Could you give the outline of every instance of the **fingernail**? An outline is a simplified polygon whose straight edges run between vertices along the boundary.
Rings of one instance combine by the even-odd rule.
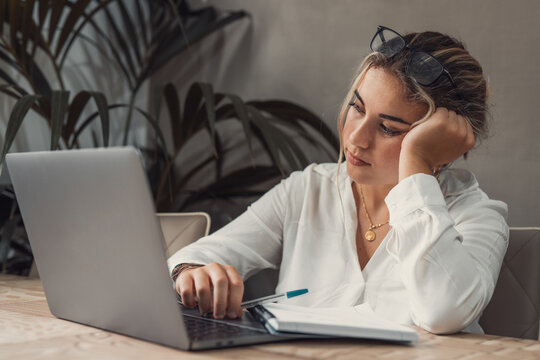
[[[232,311],[229,311],[227,314],[228,317],[231,318],[236,318],[237,316],[236,312]]]
[[[222,319],[224,316],[224,314],[220,313],[216,313],[214,314],[215,318],[220,319]]]

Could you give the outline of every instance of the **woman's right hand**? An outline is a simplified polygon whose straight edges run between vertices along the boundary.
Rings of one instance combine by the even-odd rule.
[[[230,265],[223,265],[216,263],[208,264],[210,265],[187,269],[181,272],[177,278],[175,284],[176,290],[181,297],[182,303],[187,307],[193,308],[198,304],[201,315],[212,311],[214,318],[221,319],[226,316],[232,319],[242,317],[242,312],[241,305],[244,289],[244,285],[242,279],[234,267]]]

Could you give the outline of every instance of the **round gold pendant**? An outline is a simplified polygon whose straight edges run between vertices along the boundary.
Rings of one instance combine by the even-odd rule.
[[[366,240],[371,242],[371,241],[375,240],[376,236],[375,232],[371,230],[368,230],[365,234],[365,236],[364,234]]]

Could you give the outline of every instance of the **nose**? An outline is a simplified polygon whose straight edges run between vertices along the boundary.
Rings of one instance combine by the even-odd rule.
[[[366,117],[360,121],[356,121],[353,123],[351,123],[352,128],[349,134],[349,143],[357,147],[364,149],[368,149],[371,145],[373,137],[372,131],[372,121],[367,117]]]

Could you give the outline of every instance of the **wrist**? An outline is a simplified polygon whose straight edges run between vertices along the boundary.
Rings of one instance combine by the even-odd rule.
[[[425,159],[419,156],[415,156],[409,153],[402,151],[400,156],[399,167],[399,182],[406,178],[412,175],[420,173],[431,175],[433,174],[433,166]]]
[[[190,269],[204,266],[204,265],[192,263],[183,263],[176,265],[171,272],[171,278],[173,282],[175,282],[179,275],[184,271]]]

